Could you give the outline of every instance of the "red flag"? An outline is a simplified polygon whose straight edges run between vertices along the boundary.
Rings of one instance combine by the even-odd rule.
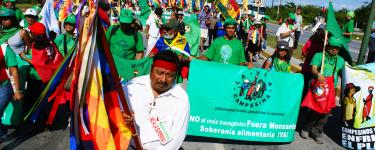
[[[44,83],[48,83],[48,82],[56,70],[59,66],[62,61],[63,61],[63,57],[57,49],[55,45],[52,43],[51,42],[51,46],[41,50],[35,48],[33,43],[32,50],[32,64],[38,73],[38,74],[43,82]]]

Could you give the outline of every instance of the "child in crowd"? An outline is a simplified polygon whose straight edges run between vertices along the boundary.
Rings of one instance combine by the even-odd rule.
[[[250,60],[250,56],[255,62],[255,59],[263,59],[263,58],[260,54],[262,50],[261,48],[262,38],[262,27],[261,22],[257,21],[250,27],[250,28],[248,32],[247,45],[246,43],[247,47],[245,50],[245,57],[247,62],[251,61]]]
[[[273,55],[266,60],[263,65],[263,68],[272,71],[287,72],[291,72],[290,61],[291,56],[290,55],[290,49],[287,41],[279,41],[277,44],[277,48]]]

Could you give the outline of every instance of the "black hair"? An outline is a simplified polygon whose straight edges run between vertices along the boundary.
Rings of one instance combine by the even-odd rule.
[[[181,69],[180,65],[181,66],[178,55],[172,51],[171,50],[168,50],[164,51],[156,53],[153,59],[153,63],[157,60],[162,60],[173,63],[177,65],[176,75],[175,77],[175,81],[178,82],[181,75]],[[153,66],[151,69],[152,70]]]
[[[273,59],[272,60],[271,64],[273,64],[273,62],[275,59],[276,58],[277,58],[279,54],[278,53],[283,49],[280,49],[276,48],[276,51],[271,55],[273,56],[269,56]],[[289,64],[290,64],[291,57],[290,53],[290,49],[286,51],[288,51],[288,52],[286,56],[285,57],[286,62]]]
[[[154,12],[155,14],[161,16],[163,13],[163,9],[161,7],[157,7]]]
[[[318,28],[316,32],[310,37],[310,40],[314,42],[323,42],[321,43],[325,42],[321,40],[324,39],[325,31],[326,30]]]
[[[25,17],[34,18],[32,19],[38,20],[38,16],[29,15],[25,15]]]
[[[110,8],[109,4],[103,1],[99,1],[98,3],[99,7],[103,9],[105,11],[109,11],[110,9]]]
[[[11,27],[15,27],[19,28],[20,27],[19,22],[15,16],[8,16],[4,17],[0,17],[4,19],[7,18],[9,18],[12,22]]]
[[[49,40],[45,34],[40,34],[42,35],[34,35],[34,47],[37,49],[43,49],[49,46],[50,46]]]

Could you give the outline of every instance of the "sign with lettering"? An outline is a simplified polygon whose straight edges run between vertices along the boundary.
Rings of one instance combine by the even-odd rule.
[[[357,67],[351,67],[348,65],[345,66],[345,70],[343,74],[342,90],[343,92],[341,97],[342,113],[342,142],[341,140],[343,146],[349,149],[375,149],[375,111],[374,107],[375,98],[374,94],[375,78],[375,63]]]
[[[193,60],[190,65],[190,70],[187,88],[191,107],[190,116],[191,114],[188,130],[189,135],[228,139],[270,142],[293,142],[303,85],[303,78],[301,74],[296,74],[277,72],[270,72],[266,70],[256,68],[250,69],[243,66],[228,65],[205,61]]]

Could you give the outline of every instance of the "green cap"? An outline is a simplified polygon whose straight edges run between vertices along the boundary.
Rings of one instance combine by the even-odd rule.
[[[4,2],[8,2],[8,1],[12,2],[16,2],[16,0],[4,0]]]
[[[355,15],[354,11],[349,11],[348,13],[347,11],[347,16],[349,16],[353,18],[355,17]]]
[[[34,9],[37,13],[38,14],[39,14],[42,8],[40,6],[36,5],[35,5],[31,8]]]
[[[127,9],[122,9],[120,13],[119,19],[120,23],[130,23],[132,22],[134,18],[133,17],[133,12],[132,14],[131,10]]]
[[[328,41],[329,45],[333,46],[342,47],[344,43],[342,39],[337,37],[330,37]]]
[[[296,18],[296,17],[294,13],[289,13],[289,15],[288,15],[290,19],[295,20]]]
[[[76,24],[76,16],[72,14],[68,15],[64,21],[64,23],[67,23]]]
[[[264,15],[263,19],[267,19],[270,20],[270,17],[268,15]]]
[[[7,7],[3,7],[1,8],[0,9],[0,17],[4,17],[15,16],[15,11],[11,9],[5,8]]]
[[[229,25],[235,25],[236,27],[237,23],[236,20],[235,20],[232,18],[226,18],[224,23],[224,27],[228,26]]]
[[[166,28],[173,29],[177,30],[178,29],[178,25],[177,21],[173,20],[175,19],[170,19],[167,24],[166,23],[164,27]]]

